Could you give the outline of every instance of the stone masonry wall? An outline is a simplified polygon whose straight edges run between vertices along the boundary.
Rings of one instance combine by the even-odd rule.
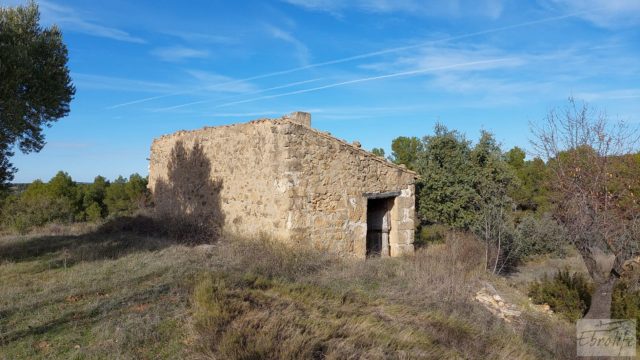
[[[198,218],[210,217],[220,221],[220,226],[232,233],[249,236],[266,233],[276,238],[288,239],[288,231],[285,225],[289,206],[285,176],[286,172],[286,162],[284,149],[286,137],[279,133],[282,129],[266,119],[249,123],[179,132],[156,139],[152,143],[149,174],[149,184],[158,213],[173,215],[188,215]]]
[[[367,214],[367,199],[364,193],[381,193],[399,191],[400,195],[395,198],[391,216],[390,255],[396,256],[413,252],[415,208],[415,174],[375,156],[357,147],[305,126],[293,124],[287,132],[289,134],[288,159],[292,166],[291,170],[299,180],[296,186],[291,189],[291,204],[288,217],[288,226],[291,230],[293,241],[309,241],[317,248],[339,253],[348,253],[364,258],[366,250]]]
[[[248,123],[189,131],[183,131],[155,139],[151,148],[149,184],[158,212],[173,215],[189,215],[198,218],[216,219],[227,232],[249,236],[254,236],[263,233],[290,243],[309,243],[318,249],[364,257],[366,252],[367,212],[367,200],[365,193],[399,192],[391,212],[390,256],[413,253],[414,220],[414,188],[415,174],[390,163],[352,145],[309,127],[309,117],[286,118],[273,120],[259,120]]]

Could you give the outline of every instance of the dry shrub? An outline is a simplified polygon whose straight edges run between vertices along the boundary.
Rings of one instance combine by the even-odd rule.
[[[325,252],[318,251],[302,244],[295,245],[285,244],[266,235],[261,235],[255,238],[249,238],[228,234],[220,240],[217,250],[218,257],[233,271],[256,274],[270,279],[275,278],[281,278],[291,280],[303,278],[340,262],[339,258]]]
[[[378,299],[359,293],[343,293],[313,285],[270,280],[260,276],[247,276],[242,279],[232,279],[221,273],[210,273],[202,278],[195,287],[193,299],[194,325],[199,335],[198,346],[205,357],[224,359],[334,359],[357,358],[377,359],[398,358],[466,358],[473,356],[492,358],[505,358],[507,354],[517,358],[526,358],[526,352],[515,336],[496,326],[491,334],[481,334],[487,328],[481,328],[463,318],[423,309],[385,303],[384,299]]]
[[[483,270],[482,258],[483,248],[473,237],[455,232],[447,237],[447,241],[421,250],[413,257],[359,260],[334,257],[309,248],[287,246],[272,240],[222,239],[210,253],[218,271],[205,273],[196,284],[192,299],[194,325],[199,351],[208,358],[264,358],[268,359],[291,358],[326,358],[331,359],[354,358],[531,358],[532,350],[510,329],[471,299],[471,291],[476,288]]]
[[[413,271],[408,273],[409,279],[414,288],[428,289],[438,299],[448,301],[458,299],[469,295],[478,288],[478,281],[483,272],[483,257],[484,247],[476,238],[469,234],[455,232],[451,232],[446,235],[446,240],[444,244],[435,245],[431,247],[417,252],[413,261]]]
[[[401,258],[376,258],[363,261],[344,261],[326,271],[315,281],[325,286],[357,286],[364,291],[379,290],[386,296],[399,299],[418,301],[424,303],[447,301],[452,301],[470,297],[473,290],[477,290],[480,276],[484,273],[483,263],[484,247],[476,238],[469,234],[458,232],[451,232],[446,235],[444,243],[434,244],[417,250],[414,255]]]
[[[537,358],[544,359],[575,359],[576,351],[576,336],[574,324],[551,318],[545,315],[524,313],[522,321],[523,323],[521,336],[530,346]]]

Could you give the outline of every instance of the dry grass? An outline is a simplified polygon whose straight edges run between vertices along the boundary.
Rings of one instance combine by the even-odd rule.
[[[571,358],[568,341],[559,341],[567,327],[561,323],[527,314],[521,323],[511,326],[498,320],[471,299],[481,282],[489,280],[502,286],[501,280],[485,274],[481,266],[482,247],[462,235],[450,236],[446,243],[421,249],[414,257],[360,261],[337,258],[308,249],[294,249],[264,240],[223,239],[211,245],[184,245],[183,241],[161,236],[140,224],[124,222],[110,228],[58,229],[56,236],[34,235],[0,239],[0,359],[31,358],[275,358]]]
[[[573,273],[574,272],[580,273],[588,275],[587,269],[581,257],[573,248],[566,257],[562,258],[554,257],[546,255],[531,260],[519,266],[517,270],[508,276],[509,282],[523,293],[527,293],[530,285],[535,281],[539,281],[546,276],[551,278],[561,270],[568,270]]]

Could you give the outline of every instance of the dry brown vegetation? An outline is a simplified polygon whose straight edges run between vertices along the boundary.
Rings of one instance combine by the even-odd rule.
[[[76,229],[60,228],[57,235],[36,235],[1,238],[0,244],[0,358],[102,358],[106,355],[122,358],[448,358],[572,358],[574,353],[573,335],[571,325],[558,319],[526,311],[518,321],[508,324],[496,318],[472,299],[474,293],[487,281],[504,290],[512,302],[521,303],[527,301],[501,279],[484,273],[480,244],[462,234],[450,234],[446,242],[419,250],[414,257],[358,261],[337,258],[309,249],[292,249],[267,240],[224,238],[211,245],[188,245],[164,234],[145,230],[141,223],[128,221],[100,228]]]

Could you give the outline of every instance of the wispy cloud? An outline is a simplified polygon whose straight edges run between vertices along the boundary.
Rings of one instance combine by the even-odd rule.
[[[161,93],[165,93],[175,91],[175,87],[170,84],[150,81],[124,78],[82,73],[72,73],[72,78],[74,83],[78,88],[83,90],[87,89],[100,90],[112,90],[126,92],[138,92]]]
[[[290,83],[273,87],[256,90],[243,93],[242,95],[253,95],[281,89],[293,87],[319,81],[324,79],[321,78],[315,78],[317,79],[312,79],[295,82]],[[191,106],[203,104],[208,103],[215,101],[228,100],[233,98],[237,98],[237,96],[230,97],[219,99],[212,99],[200,100],[162,108],[155,109],[154,111],[163,111],[174,110]]]
[[[296,56],[301,64],[305,65],[309,65],[310,52],[306,45],[290,33],[272,25],[266,25],[266,29],[268,34],[274,38],[286,42],[290,44],[294,47]]]
[[[526,61],[521,57],[512,56],[498,49],[484,45],[472,45],[456,46],[447,44],[438,46],[434,45],[426,46],[410,54],[399,56],[390,61],[365,64],[361,65],[360,68],[384,72],[393,71],[401,71],[418,70],[424,68],[442,67],[454,63],[462,63],[477,62],[475,66],[467,66],[451,70],[453,71],[466,72],[498,68],[502,69],[520,66]],[[480,61],[508,57],[509,55],[511,61],[498,63],[488,62],[479,62]]]
[[[151,54],[155,56],[164,61],[174,62],[181,61],[189,59],[206,58],[210,55],[208,51],[180,46],[172,46],[170,47],[163,47],[152,50]]]
[[[620,89],[610,90],[595,92],[582,92],[574,94],[574,97],[580,99],[587,101],[610,100],[627,100],[636,99],[640,98],[640,88],[632,88],[628,89]]]
[[[85,13],[81,13],[75,9],[48,1],[41,1],[38,2],[40,8],[42,19],[44,23],[56,23],[66,30],[83,33],[89,35],[111,39],[121,41],[135,43],[147,43],[144,39],[134,36],[123,30],[103,25],[94,20],[90,20],[91,16]]]
[[[216,108],[263,100],[283,97],[312,92],[349,85],[375,81],[386,79],[402,77],[409,77],[433,72],[444,71],[467,66],[475,66],[484,63],[508,62],[512,59],[507,58],[495,59],[473,62],[453,64],[437,67],[414,70],[361,78],[333,83],[321,86],[272,95],[264,96],[221,104],[215,106]]]
[[[194,87],[204,91],[231,93],[246,93],[256,90],[256,86],[247,81],[238,80],[233,78],[215,73],[199,70],[192,69],[184,71],[189,75],[197,82]]]
[[[390,54],[416,49],[431,45],[472,38],[527,27],[565,20],[569,18],[575,17],[583,13],[573,13],[544,18],[475,32],[467,33],[419,43],[374,51],[327,61],[310,64],[283,70],[260,74],[242,79],[235,80],[229,84],[239,81],[249,81],[285,75],[310,69],[345,63]],[[114,105],[108,108],[117,108],[142,103],[185,94],[189,92],[182,91],[170,94],[139,99]]]
[[[256,86],[249,82],[244,80],[240,80],[218,74],[200,70],[188,69],[183,71],[187,76],[183,82],[177,84],[157,86],[157,91],[149,91],[161,94],[141,99],[115,104],[107,107],[106,109],[110,110],[143,103],[154,100],[167,98],[180,95],[196,93],[234,93],[248,93],[257,90]],[[97,82],[103,89],[110,84],[107,80],[102,82]],[[116,84],[121,86],[128,83],[126,79],[121,79]],[[167,109],[182,107],[181,105],[176,106],[172,106]],[[175,91],[176,88],[181,88],[181,91]],[[166,109],[153,109],[157,111]],[[133,81],[134,84],[140,81]],[[129,90],[134,90],[133,86]],[[152,90],[151,86],[147,89]],[[93,84],[90,80],[88,83]]]
[[[179,38],[187,42],[201,44],[207,43],[208,44],[230,44],[235,43],[239,40],[236,37],[214,34],[194,32],[184,31],[168,31],[164,34]]]
[[[344,11],[352,9],[373,13],[386,13],[399,12],[413,15],[439,17],[446,16],[450,17],[477,16],[487,17],[493,19],[500,17],[503,10],[503,0],[459,0],[455,1],[447,0],[424,1],[422,0],[356,0],[352,1],[334,0],[282,0],[285,2],[311,10],[326,12],[341,17]]]
[[[636,26],[640,25],[640,1],[636,0],[548,0],[547,3],[554,7],[560,8],[563,11],[582,12],[580,17],[600,27],[613,28]]]

